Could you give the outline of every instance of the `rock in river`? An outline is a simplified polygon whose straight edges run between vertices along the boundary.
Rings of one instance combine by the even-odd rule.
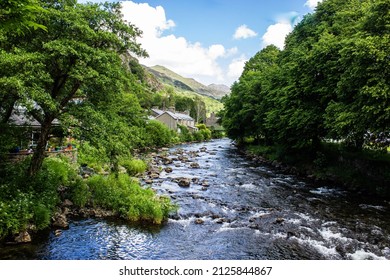
[[[171,167],[167,167],[163,170],[167,173],[169,173],[173,172],[173,169]]]
[[[16,239],[14,239],[16,243],[28,243],[32,241],[31,238],[30,234],[26,231],[24,231],[20,233],[14,238]]]
[[[200,168],[200,165],[196,162],[192,162],[190,165],[191,168]]]
[[[189,187],[191,182],[192,181],[188,178],[178,178],[178,185],[181,187]]]
[[[57,212],[54,216],[53,221],[53,225],[54,227],[63,228],[67,228],[69,227],[69,223],[68,222],[65,214]]]

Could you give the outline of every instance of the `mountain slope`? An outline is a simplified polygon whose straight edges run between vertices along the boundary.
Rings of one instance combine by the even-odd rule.
[[[149,72],[156,76],[162,83],[174,86],[176,88],[187,91],[192,91],[199,94],[211,97],[218,100],[224,96],[230,93],[230,88],[224,85],[220,85],[212,84],[208,86],[202,84],[191,78],[185,78],[163,66],[156,65],[158,66],[146,67]]]

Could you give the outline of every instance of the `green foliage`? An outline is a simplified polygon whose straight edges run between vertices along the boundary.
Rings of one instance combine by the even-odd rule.
[[[215,139],[219,139],[225,137],[225,132],[220,130],[211,130],[211,138]]]
[[[27,178],[25,173],[26,167],[31,159],[19,163],[9,164],[1,169],[7,172],[8,176],[1,177],[0,182],[0,239],[8,235],[17,233],[28,228],[32,224],[38,230],[45,228],[50,225],[52,215],[56,205],[60,202],[59,197],[58,188],[73,185],[75,181],[80,179],[77,175],[75,167],[70,164],[66,159],[56,158],[47,158],[43,164],[43,168],[32,178]]]
[[[166,197],[159,197],[150,189],[145,189],[139,186],[137,182],[132,180],[127,174],[119,174],[118,177],[112,175],[104,177],[100,175],[96,175],[88,179],[87,183],[90,189],[92,202],[95,205],[108,209],[117,211],[121,217],[133,222],[142,221],[150,222],[156,224],[160,224],[167,219],[169,213],[175,209],[175,208]]]
[[[32,210],[33,210],[33,223],[39,231],[40,230],[46,228],[49,224],[50,226],[50,221],[52,213],[52,210],[48,208],[47,207],[47,206],[40,203],[36,205],[35,205]]]
[[[37,18],[40,13],[44,13],[45,11],[40,5],[39,0],[2,0],[0,4],[0,28],[7,32],[11,32],[15,33],[19,35],[30,29],[41,29],[47,31],[46,27],[36,22]]]
[[[314,13],[306,15],[287,37],[284,50],[280,51],[272,46],[266,47],[248,61],[240,78],[232,87],[232,94],[224,99],[225,108],[222,120],[228,136],[240,142],[247,137],[252,137],[258,142],[264,141],[268,145],[282,145],[286,151],[299,150],[314,151],[319,149],[321,140],[328,139],[340,140],[350,147],[360,151],[366,145],[376,148],[370,143],[377,139],[368,139],[365,135],[375,135],[388,134],[390,130],[390,105],[388,95],[390,87],[389,78],[388,56],[390,49],[388,1],[352,0],[343,1],[337,0],[328,0],[320,3]]]
[[[200,142],[204,140],[204,136],[202,132],[201,131],[197,131],[193,133],[193,139],[196,141]]]
[[[170,144],[172,140],[172,136],[170,131],[169,128],[160,122],[155,120],[151,120],[149,121],[148,121],[145,128],[146,138],[146,145],[150,147],[162,147],[166,146]]]
[[[90,194],[89,188],[85,181],[81,177],[77,177],[70,185],[69,187],[69,191],[70,199],[74,204],[75,205],[79,207],[85,207],[88,203],[91,197],[91,192]]]
[[[180,141],[181,142],[190,142],[194,140],[193,134],[191,133],[187,127],[182,125],[178,125],[178,127],[180,131],[179,135]]]
[[[78,163],[82,166],[87,166],[92,168],[98,171],[102,170],[103,167],[109,160],[103,147],[92,146],[88,141],[82,141],[78,147]]]
[[[125,168],[129,176],[134,176],[138,174],[140,174],[146,171],[147,167],[147,165],[143,160],[139,159],[131,158],[133,159],[123,159],[119,161],[119,164]]]
[[[212,134],[211,130],[208,129],[205,124],[199,124],[195,126],[199,129],[198,134],[199,132],[202,136],[200,137],[203,138],[199,141],[204,140],[210,140],[212,135]]]

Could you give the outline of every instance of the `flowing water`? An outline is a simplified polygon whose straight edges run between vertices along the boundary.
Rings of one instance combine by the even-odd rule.
[[[160,194],[168,195],[179,207],[178,212],[172,216],[164,226],[156,228],[129,225],[122,221],[112,220],[90,219],[76,220],[70,223],[70,228],[57,237],[52,231],[42,235],[31,244],[0,248],[0,259],[10,258],[21,259],[218,259],[390,259],[390,202],[382,200],[377,200],[341,190],[336,186],[312,184],[294,176],[283,174],[267,166],[258,165],[242,156],[228,139],[223,139],[205,143],[183,145],[171,148],[167,156],[174,161],[161,167],[172,167],[172,173],[162,172],[160,178],[153,182],[152,187]],[[182,177],[192,179],[190,187],[185,188],[178,186],[177,179]]]

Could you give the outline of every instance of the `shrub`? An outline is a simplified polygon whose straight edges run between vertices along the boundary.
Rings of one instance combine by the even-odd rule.
[[[147,140],[147,146],[154,147],[161,147],[169,145],[171,142],[171,137],[172,139],[171,133],[169,128],[160,122],[155,120],[150,120],[146,125],[145,130],[146,128]]]
[[[211,138],[211,131],[207,128],[205,124],[198,124],[196,127],[198,128],[200,133],[201,133],[204,140],[210,140]]]
[[[9,164],[3,169],[8,171],[10,175],[0,180],[0,239],[8,235],[17,233],[26,229],[31,224],[35,225],[36,229],[39,230],[48,226],[55,207],[60,201],[58,190],[60,186],[68,186],[74,184],[78,177],[75,167],[70,164],[66,159],[58,158],[45,158],[42,169],[32,178],[26,176],[26,169],[30,159],[19,163]]]
[[[204,140],[204,136],[202,132],[201,131],[197,131],[193,133],[194,140],[197,141],[202,141]]]
[[[181,143],[182,142],[190,142],[194,140],[193,136],[190,132],[188,128],[186,126],[178,125],[180,131],[179,135]]]
[[[70,198],[71,200],[76,206],[83,207],[87,204],[91,196],[88,186],[84,180],[80,177],[79,177],[71,184],[70,189]]]
[[[128,174],[128,175],[133,176],[145,172],[147,168],[147,165],[143,160],[139,159],[121,159],[119,163],[119,164],[125,168]]]
[[[81,165],[86,165],[96,170],[97,171],[99,171],[103,170],[103,167],[109,160],[103,148],[97,148],[91,145],[87,141],[83,141],[80,145],[78,149],[78,163]]]
[[[51,209],[47,208],[48,207],[40,203],[39,203],[33,207],[33,220],[36,227],[39,230],[43,229],[50,225],[50,221],[52,212]]]
[[[144,189],[135,181],[130,178],[127,174],[119,174],[118,177],[113,175],[107,176],[95,175],[88,179],[87,183],[90,189],[92,201],[95,206],[100,206],[107,209],[116,211],[121,217],[133,222],[140,221],[145,221],[157,224],[161,224],[168,216],[169,212],[175,209],[168,198],[158,196],[150,189]]]

